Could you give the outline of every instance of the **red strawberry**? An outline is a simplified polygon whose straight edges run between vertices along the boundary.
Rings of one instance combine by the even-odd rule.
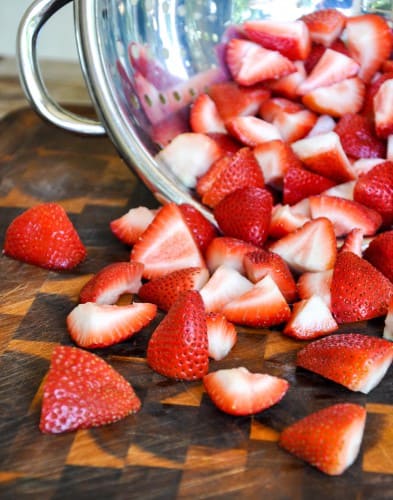
[[[126,294],[132,294],[137,293],[142,284],[141,279],[143,271],[143,264],[136,262],[118,262],[107,265],[103,268],[84,285],[80,291],[79,300],[80,303],[93,302],[100,304],[115,304],[121,295]]]
[[[345,26],[346,18],[340,11],[331,8],[329,9],[321,9],[305,15],[300,18],[306,25],[309,31],[311,39],[314,43],[321,44],[326,47],[330,47],[334,41],[339,38]]]
[[[52,355],[50,367],[43,388],[43,398],[40,423],[39,425],[41,432],[54,434],[100,426],[112,423],[138,411],[142,405],[130,384],[104,360],[94,354],[77,348],[64,346],[56,346]]]
[[[237,332],[234,325],[226,319],[223,314],[215,312],[206,313],[209,357],[218,361],[226,357],[236,343],[237,339]]]
[[[156,211],[143,206],[132,208],[126,213],[120,217],[111,221],[110,224],[110,229],[118,239],[127,245],[132,246],[154,218]]]
[[[364,100],[364,105],[361,112],[365,117],[371,121],[375,120],[374,119],[374,98],[379,89],[384,82],[388,80],[393,78],[393,71],[387,73],[376,75],[371,82],[367,84],[366,88],[366,92]]]
[[[264,188],[250,187],[244,187],[236,190],[228,195],[215,206],[214,211],[214,215],[219,227],[225,236],[237,238],[253,244],[257,246],[262,246],[267,239],[273,203],[271,193]]]
[[[311,72],[318,62],[319,60],[327,49],[324,45],[317,43],[312,43],[311,50],[308,57],[304,62],[304,66],[307,74],[311,73]],[[341,53],[345,55],[349,56],[348,50],[344,42],[339,38],[334,41],[330,47],[331,49]]]
[[[199,248],[202,254],[204,254],[211,241],[217,234],[216,229],[210,221],[206,219],[202,213],[191,205],[186,203],[179,204],[179,208],[187,224],[190,229]]]
[[[279,443],[282,448],[314,466],[326,474],[334,476],[341,474],[352,465],[358,455],[363,436],[367,411],[359,405],[350,403],[340,403],[312,413],[284,429],[280,436]]]
[[[364,252],[363,256],[368,261],[390,280],[393,284],[393,230],[381,233],[374,238]]]
[[[298,60],[294,62],[294,66],[296,67],[296,71],[290,74],[280,78],[276,80],[271,80],[265,83],[271,91],[272,90],[275,94],[283,96],[284,98],[293,99],[297,99],[298,95],[297,88],[304,80],[307,76],[303,61]]]
[[[305,137],[313,128],[317,120],[317,114],[305,109],[294,113],[287,113],[283,111],[279,112],[273,120],[273,124],[278,130],[283,140],[290,143]]]
[[[357,180],[354,190],[354,200],[376,211],[382,216],[383,224],[386,227],[393,225],[393,161],[387,161],[377,165]]]
[[[293,205],[301,200],[310,196],[318,194],[335,185],[335,182],[328,178],[299,167],[291,167],[285,173],[283,181],[283,203]]]
[[[389,57],[392,50],[392,35],[390,27],[387,21],[383,17],[376,14],[363,14],[363,15],[348,17],[346,25],[346,36],[348,49],[351,55],[360,65],[359,77],[366,82],[370,82],[377,71],[378,71],[383,61]]]
[[[377,135],[382,138],[388,138],[393,132],[393,115],[390,104],[393,102],[393,79],[389,79],[383,82],[374,97],[373,103],[375,130]]]
[[[198,96],[191,107],[190,114],[190,125],[193,132],[200,133],[218,132],[225,133],[226,129],[223,121],[219,114],[216,106],[213,100],[208,96],[210,95],[204,93]]]
[[[233,78],[238,84],[249,86],[266,80],[280,78],[297,70],[294,64],[286,57],[274,50],[265,49],[259,44],[243,39],[233,38],[227,43],[226,57],[226,61]]]
[[[297,290],[298,294],[301,299],[308,299],[315,295],[318,295],[330,309],[331,307],[331,295],[330,291],[333,272],[332,268],[325,271],[315,272],[304,272],[299,278],[297,282]]]
[[[311,42],[309,32],[305,24],[300,20],[284,22],[276,21],[269,19],[267,20],[256,20],[248,21],[243,24],[243,29],[248,38],[266,48],[279,52],[293,61],[305,59],[309,54]]]
[[[209,277],[209,273],[206,268],[190,267],[189,268],[179,269],[144,283],[139,290],[139,298],[144,302],[150,302],[156,304],[161,310],[168,311],[176,299],[179,293],[189,290],[200,290],[207,281]]]
[[[151,279],[175,270],[187,267],[205,267],[204,261],[190,229],[185,221],[181,210],[178,205],[171,203],[164,206],[160,209],[152,222],[134,246],[131,252],[131,261],[135,262],[140,262],[144,264],[143,278]]]
[[[393,298],[392,298],[389,304],[387,315],[386,314],[383,334],[383,338],[388,340],[391,341],[393,340]]]
[[[381,381],[393,360],[393,345],[387,340],[377,337],[373,337],[357,333],[339,333],[313,342],[302,349],[297,353],[296,365],[311,371],[344,386],[353,391],[358,391],[367,394]]]
[[[324,300],[318,295],[312,295],[312,296],[294,304],[290,318],[283,331],[284,334],[297,339],[306,340],[314,339],[328,334],[338,329],[338,326]]]
[[[342,252],[338,254],[333,273],[331,288],[331,301],[332,311],[337,322],[340,323],[347,323],[366,320],[385,315],[390,299],[393,295],[393,284],[379,271],[367,261],[350,252]]]
[[[294,113],[304,110],[304,106],[300,103],[286,98],[280,97],[274,97],[264,101],[261,105],[259,110],[259,114],[265,121],[272,122],[279,112]]]
[[[246,276],[254,283],[258,282],[267,275],[270,275],[279,288],[285,299],[289,303],[293,303],[297,296],[296,284],[289,268],[285,261],[278,254],[265,250],[261,249],[256,251],[246,254],[244,258],[244,265]]]
[[[3,252],[11,258],[47,269],[59,271],[72,269],[84,260],[86,256],[86,250],[76,230],[65,211],[59,204],[51,202],[37,205],[28,209],[14,219],[8,227],[5,234],[4,248]]]
[[[219,266],[224,265],[232,268],[242,273],[244,272],[243,261],[244,256],[248,253],[259,249],[254,245],[236,238],[226,237],[218,237],[213,239],[206,252],[206,264],[211,272],[215,271]]]
[[[226,127],[229,133],[245,145],[252,147],[264,142],[277,139],[281,139],[281,134],[276,126],[255,116],[238,116],[240,117],[235,117],[225,122]]]
[[[203,378],[203,383],[207,393],[215,405],[222,411],[231,415],[240,416],[256,414],[272,406],[280,401],[286,393],[289,387],[288,382],[284,379],[267,374],[255,373],[251,373],[244,367],[239,367],[230,369],[223,369],[210,373]]]
[[[157,309],[156,304],[144,303],[135,303],[123,306],[102,304],[101,305],[89,302],[76,306],[68,315],[66,321],[68,330],[71,337],[78,346],[90,349],[110,346],[124,341],[132,336],[150,323],[156,315]]]
[[[164,318],[154,331],[149,341],[147,352],[147,362],[153,370],[169,378],[180,380],[194,380],[202,378],[208,372],[208,345],[207,330],[204,306],[199,291],[190,290],[180,294]]]
[[[356,227],[349,231],[344,240],[343,244],[340,249],[340,252],[349,251],[356,254],[361,258],[363,253],[363,248],[364,234],[362,229]]]
[[[269,236],[274,239],[279,239],[285,236],[299,228],[303,226],[311,218],[295,211],[288,205],[276,204],[273,208],[271,220],[269,230]]]
[[[225,175],[225,171],[229,168],[232,162],[232,157],[236,153],[228,155],[229,154],[224,154],[215,161],[213,163],[206,172],[197,179],[197,183],[195,189],[199,196],[203,198],[213,186],[215,182],[222,174]],[[253,162],[254,158],[249,154],[250,162]]]
[[[290,309],[286,301],[279,288],[269,274],[267,275],[249,290],[224,305],[222,312],[228,320],[236,324],[259,328],[265,328],[286,322],[290,316]]]

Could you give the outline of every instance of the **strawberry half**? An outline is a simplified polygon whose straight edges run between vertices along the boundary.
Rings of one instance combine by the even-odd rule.
[[[37,205],[28,209],[14,219],[8,227],[5,234],[4,249],[4,254],[14,259],[47,269],[56,271],[73,269],[86,258],[86,249],[80,239],[76,230],[64,209],[59,204],[51,202]]]
[[[366,410],[359,405],[350,403],[340,403],[315,412],[305,417],[284,429],[280,436],[279,445],[287,451],[329,475],[340,475],[353,464],[358,455],[363,436],[366,418]]]
[[[317,294],[331,310],[331,292],[330,292],[333,270],[329,269],[325,271],[313,272],[304,272],[299,278],[297,282],[297,290],[298,294],[301,299],[308,299]]]
[[[209,361],[208,356],[208,346],[207,329],[204,306],[199,291],[191,290],[180,294],[164,318],[154,331],[149,341],[147,352],[147,362],[152,369],[162,375],[178,380],[197,380],[207,374]]]
[[[126,213],[120,217],[111,221],[110,224],[110,228],[114,235],[122,242],[127,245],[132,246],[137,241],[139,237],[152,221],[156,213],[156,210],[141,206],[140,207],[132,208]]]
[[[223,369],[210,373],[203,378],[203,383],[207,393],[215,405],[222,411],[231,415],[240,416],[250,415],[258,413],[278,403],[285,395],[289,387],[289,383],[284,379],[267,374],[255,373],[251,373],[244,367],[237,367],[239,368]]]
[[[190,114],[190,125],[193,132],[200,133],[210,133],[215,132],[222,133],[226,133],[226,129],[223,121],[219,114],[215,103],[208,94],[203,94],[198,95],[191,107]]]
[[[368,261],[383,274],[393,283],[393,230],[382,233],[376,236],[370,243],[364,252],[363,257]]]
[[[273,124],[254,116],[237,116],[225,122],[228,132],[240,142],[247,146],[253,147],[261,143],[282,138],[278,128]]]
[[[214,225],[202,215],[202,213],[191,205],[183,202],[182,204],[178,205],[187,225],[190,229],[197,244],[203,256],[205,253],[207,248],[213,239],[217,235],[217,231]]]
[[[244,273],[243,259],[246,254],[259,249],[259,248],[252,244],[246,242],[240,239],[228,237],[216,237],[211,242],[206,252],[206,262],[208,267],[211,272],[215,271],[219,266],[223,265],[234,269],[241,273]]]
[[[309,197],[309,196],[318,194],[335,185],[336,183],[330,179],[300,167],[291,167],[284,173],[283,184],[283,203],[286,204],[293,205],[305,198]]]
[[[310,220],[310,217],[295,211],[291,206],[287,205],[276,204],[273,208],[272,212],[272,216],[269,229],[269,236],[274,239],[279,239],[285,236],[303,226],[306,222]],[[306,198],[305,202],[309,202]]]
[[[76,306],[69,314],[66,319],[67,328],[71,337],[78,346],[85,348],[92,349],[105,347],[119,343],[129,338],[146,326],[156,317],[157,308],[155,304],[145,303],[135,303],[123,306],[111,305],[105,304],[101,305],[89,302]]]
[[[218,361],[226,357],[236,343],[237,339],[237,332],[233,323],[229,322],[223,314],[215,312],[206,313],[207,332],[208,338],[208,347],[209,357]]]
[[[393,101],[393,79],[389,79],[383,82],[374,97],[373,104],[374,116],[375,130],[378,137],[387,139],[393,132],[393,114],[391,108],[391,104]]]
[[[64,346],[56,346],[53,352],[50,367],[43,386],[43,397],[39,429],[44,433],[51,433],[55,434],[105,425],[115,422],[140,409],[141,403],[130,384],[124,378],[102,359],[94,354],[77,348]]]
[[[359,391],[366,394],[379,384],[389,368],[393,359],[393,345],[387,340],[377,337],[373,337],[357,333],[339,333],[312,342],[298,352],[296,362],[298,366],[313,372],[344,386],[353,391]]]
[[[334,41],[339,38],[345,26],[346,20],[346,16],[336,9],[330,8],[328,9],[321,9],[302,16],[301,19],[306,25],[309,31],[311,39],[314,43],[320,44],[326,47],[330,47]]]

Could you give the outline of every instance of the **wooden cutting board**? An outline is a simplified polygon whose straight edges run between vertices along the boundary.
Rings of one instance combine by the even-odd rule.
[[[393,395],[392,370],[368,396],[351,392],[338,385],[295,367],[294,358],[301,344],[285,337],[277,330],[239,329],[239,341],[226,360],[211,363],[210,370],[243,365],[254,371],[263,371],[286,378],[291,385],[286,397],[276,406],[253,417],[237,418],[220,413],[211,403],[199,382],[189,383],[174,382],[152,372],[145,362],[146,345],[153,326],[126,342],[97,352],[132,383],[144,406],[139,413],[113,425],[56,436],[42,435],[38,428],[43,378],[47,371],[52,350],[58,343],[72,345],[65,326],[65,317],[75,305],[81,286],[105,264],[129,259],[129,250],[112,235],[108,223],[135,205],[157,206],[156,201],[119,158],[107,138],[85,138],[61,131],[43,122],[28,108],[6,116],[0,123],[0,237],[3,244],[5,230],[12,219],[26,208],[43,201],[57,201],[67,210],[88,250],[87,260],[73,272],[55,273],[17,262],[4,256],[0,260],[0,498],[37,498],[41,499],[78,498],[185,498],[354,499],[372,499],[393,498]],[[359,403],[367,408],[366,430],[360,454],[355,464],[340,477],[328,477],[280,449],[276,443],[282,427],[311,412],[334,403],[345,401]],[[355,331],[381,336],[383,321],[377,320],[346,326],[340,331]]]

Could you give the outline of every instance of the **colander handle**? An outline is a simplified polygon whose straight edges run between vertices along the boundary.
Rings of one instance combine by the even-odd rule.
[[[21,84],[27,98],[38,114],[56,126],[77,133],[91,135],[100,135],[105,134],[105,130],[100,122],[73,113],[60,106],[49,94],[42,77],[37,57],[37,38],[41,29],[51,16],[72,0],[36,0],[26,11],[20,23],[17,38],[17,59]]]

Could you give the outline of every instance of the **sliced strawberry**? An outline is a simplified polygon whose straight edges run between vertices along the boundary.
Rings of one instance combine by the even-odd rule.
[[[294,61],[294,66],[296,67],[296,71],[290,74],[275,80],[268,81],[266,84],[270,90],[276,94],[284,97],[290,99],[297,99],[298,95],[297,91],[297,87],[304,81],[307,76],[303,61],[297,60],[299,61]]]
[[[305,59],[309,54],[311,42],[309,32],[305,24],[300,20],[284,22],[269,19],[267,20],[258,20],[246,21],[242,27],[249,39],[259,44],[268,49],[278,51],[285,56],[294,61]]]
[[[304,62],[304,66],[307,74],[310,74],[324,53],[328,49],[324,45],[316,43],[312,43],[311,50],[308,57]],[[329,48],[336,51],[348,56],[350,55],[346,46],[343,40],[339,38],[334,41]]]
[[[338,184],[322,192],[321,194],[330,196],[334,196],[345,199],[349,200],[353,200],[354,187],[357,181],[353,180],[342,183]]]
[[[336,245],[336,240],[333,226],[329,219],[321,217],[307,222],[300,228],[271,244],[269,249],[282,257],[293,271],[301,273],[309,271],[324,271],[333,267],[335,262],[337,252]]]
[[[366,418],[366,410],[359,405],[351,403],[339,403],[310,414],[284,429],[280,436],[279,445],[287,451],[329,475],[334,476],[340,475],[354,463],[358,455],[363,437]]]
[[[363,15],[348,17],[346,25],[346,37],[348,49],[351,55],[360,65],[359,77],[366,82],[370,82],[377,71],[378,71],[383,61],[389,57],[393,46],[392,35],[390,27],[387,21],[383,17],[376,14],[363,14]]]
[[[337,259],[334,267],[331,288],[331,303],[333,315],[338,323],[348,323],[366,320],[386,315],[388,305],[393,294],[393,284],[385,276],[366,260],[350,252],[341,252],[337,255]]]
[[[89,349],[105,347],[119,343],[129,338],[146,326],[153,320],[156,315],[157,309],[156,305],[148,303],[135,303],[123,306],[111,305],[105,304],[101,305],[90,302],[77,305],[68,315],[66,322],[71,337],[78,346]]]
[[[225,304],[249,290],[253,287],[252,283],[235,269],[222,265],[217,268],[205,285],[201,288],[200,292],[207,312],[220,312]]]
[[[269,274],[279,288],[285,299],[289,303],[295,302],[297,295],[296,283],[288,266],[284,260],[277,254],[266,250],[262,249],[246,254],[243,261],[246,275],[253,283],[256,283]]]
[[[233,38],[227,43],[226,61],[233,78],[239,85],[244,85],[249,86],[266,80],[279,78],[296,71],[296,68],[290,60],[276,51],[267,49],[256,43],[243,39]]]
[[[317,10],[311,13],[302,16],[301,19],[306,25],[309,31],[311,39],[314,43],[321,44],[326,47],[330,47],[334,41],[339,38],[345,26],[346,20],[346,16],[336,9],[330,8],[326,9]]]
[[[307,135],[307,137],[314,137],[318,135],[327,133],[333,131],[336,125],[335,121],[331,116],[322,114],[317,119],[313,127]]]
[[[122,242],[127,245],[132,246],[147,227],[152,221],[156,213],[156,209],[151,209],[144,206],[139,206],[131,209],[119,218],[115,219],[110,222],[110,228],[114,235]]]
[[[222,309],[222,312],[228,320],[236,324],[248,326],[256,328],[265,328],[286,322],[290,316],[290,308],[279,288],[270,275],[266,275],[248,291],[226,303]]]
[[[393,103],[393,79],[389,79],[383,82],[374,97],[373,103],[374,109],[374,117],[376,134],[382,138],[386,138],[393,133],[393,113],[391,107]]]
[[[370,243],[364,252],[363,257],[368,261],[383,274],[393,283],[393,230],[390,230],[377,235]]]
[[[318,194],[335,185],[335,182],[328,178],[299,167],[291,167],[285,173],[283,181],[283,203],[286,204],[293,205],[301,200],[310,196]]]
[[[330,291],[333,273],[332,268],[325,271],[315,272],[304,272],[299,278],[297,282],[297,291],[300,298],[304,300],[316,295],[320,297],[330,309],[331,307],[331,293]]]
[[[374,98],[379,89],[384,82],[388,80],[393,78],[393,71],[387,73],[381,74],[377,74],[366,86],[366,91],[364,101],[364,105],[361,112],[368,120],[373,121],[374,119]]]
[[[300,103],[283,97],[273,97],[266,100],[260,105],[259,114],[265,121],[272,122],[279,112],[294,113],[304,110],[304,106]]]
[[[219,114],[214,101],[210,98],[208,94],[204,93],[199,95],[195,100],[191,107],[190,114],[190,123],[192,131],[198,133],[209,133],[214,132],[225,133],[226,129],[223,121]]]
[[[328,178],[338,183],[349,181],[354,179],[355,175],[352,169],[349,161],[342,147],[339,136],[334,132],[327,132],[329,133],[319,135],[315,137],[308,137],[292,143],[292,149],[301,161],[305,164],[306,168],[318,174]]]
[[[175,270],[190,267],[206,267],[203,258],[191,231],[184,219],[181,209],[175,203],[171,203],[162,207],[158,212],[152,222],[131,250],[131,261],[141,262],[144,266],[143,277],[147,279],[151,279]]]
[[[138,294],[141,301],[153,303],[159,308],[164,311],[168,311],[180,293],[189,290],[200,290],[205,284],[209,277],[209,273],[206,268],[192,267],[179,269],[144,283],[139,290]]]
[[[334,117],[339,117],[347,113],[356,113],[360,111],[364,103],[365,85],[359,77],[352,77],[326,87],[321,87],[314,90],[303,96],[302,101],[309,109],[317,113],[330,115]]]
[[[393,297],[390,302],[384,324],[383,337],[385,339],[391,341],[393,340]]]
[[[349,231],[344,240],[343,244],[340,249],[340,252],[349,251],[361,257],[363,253],[362,247],[363,249],[364,234],[362,229],[356,227]]]
[[[73,347],[59,345],[53,350],[49,371],[45,379],[43,387],[43,399],[39,427],[41,432],[55,434],[105,425],[112,423],[124,418],[128,415],[136,412],[141,408],[141,403],[130,384],[123,377],[101,358],[92,353]]]
[[[79,299],[79,303],[93,302],[100,304],[115,304],[122,294],[134,294],[138,292],[142,284],[141,280],[144,266],[138,262],[117,262],[108,265],[103,268],[88,281],[82,288],[80,292]]]
[[[225,318],[224,314],[211,312],[206,314],[208,342],[208,347],[209,357],[218,361],[226,357],[237,342],[237,332],[235,326]]]
[[[217,235],[217,231],[215,227],[204,215],[190,204],[184,203],[179,205],[179,208],[185,220],[193,235],[198,247],[203,255],[214,237]]]
[[[312,218],[318,218],[326,215],[333,224],[335,233],[337,237],[346,235],[355,227],[360,228],[364,235],[374,235],[381,225],[382,219],[380,215],[375,211],[358,202],[328,195],[321,195],[311,196],[309,200]]]
[[[393,345],[386,340],[378,337],[373,337],[357,333],[340,333],[312,342],[297,353],[296,365],[316,373],[326,378],[344,386],[353,391],[359,391],[366,394],[379,384],[393,360]]]
[[[205,173],[198,178],[195,188],[196,191],[201,198],[206,195],[220,175],[225,175],[225,171],[229,168],[232,162],[232,155],[223,154],[215,161],[213,163]],[[251,163],[253,160],[252,156],[249,156]]]
[[[230,369],[223,369],[210,373],[203,378],[203,383],[206,391],[213,402],[220,410],[231,415],[239,416],[256,414],[272,406],[280,401],[286,393],[289,387],[289,383],[284,379],[267,374],[255,373],[251,373],[244,367],[239,367]]]
[[[274,239],[279,239],[285,236],[299,228],[303,226],[311,218],[300,213],[295,212],[289,205],[276,204],[273,208],[272,212],[272,216],[269,229],[269,236]]]
[[[314,126],[317,119],[317,115],[311,111],[305,109],[294,113],[287,113],[283,111],[279,112],[274,119],[272,124],[277,128],[281,137],[286,141],[290,143],[298,140],[306,136]]]
[[[328,334],[338,329],[338,325],[332,315],[329,308],[323,299],[318,295],[312,295],[312,296],[294,304],[290,318],[283,331],[284,334],[297,339],[306,340],[314,339]]]
[[[239,116],[226,121],[225,124],[227,129],[230,134],[245,145],[252,147],[264,142],[282,138],[278,128],[274,125],[257,117],[251,116]]]
[[[208,248],[205,257],[208,268],[212,273],[221,265],[232,268],[243,274],[244,272],[243,259],[245,255],[259,249],[254,245],[236,238],[226,237],[217,237],[213,239]]]
[[[180,294],[164,318],[157,327],[150,338],[147,349],[147,362],[152,369],[162,375],[178,380],[195,380],[200,379],[207,374],[209,365],[207,329],[204,306],[199,291],[191,290]]]
[[[264,188],[252,187],[245,187],[236,190],[229,194],[218,203],[214,209],[214,216],[223,235],[243,240],[257,246],[262,246],[267,239],[271,216],[273,203],[272,197],[269,191]]]
[[[56,271],[73,269],[85,259],[87,252],[75,228],[64,209],[58,203],[40,203],[28,209],[16,217],[7,228],[4,241],[4,254],[19,261]]]

